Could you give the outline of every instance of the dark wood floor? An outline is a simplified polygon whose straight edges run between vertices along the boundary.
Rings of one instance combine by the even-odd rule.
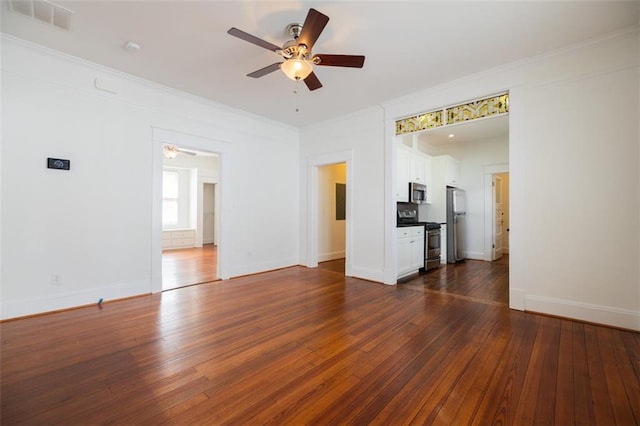
[[[163,289],[171,289],[179,287],[215,281],[217,278],[217,247],[212,244],[206,244],[199,248],[176,249],[163,251],[162,256],[162,268]]]
[[[318,268],[343,274],[345,273],[345,259],[345,258],[328,261],[318,263]]]
[[[2,424],[217,424],[478,424],[539,425],[562,424],[632,425],[640,423],[640,333],[631,332],[510,310],[503,305],[483,302],[480,297],[433,291],[418,291],[416,284],[388,286],[346,277],[332,270],[295,267],[268,273],[178,289],[173,291],[59,313],[1,323],[2,342],[0,391]],[[486,273],[469,272],[469,288],[475,288]],[[474,262],[464,262],[457,270],[460,275],[479,267]]]
[[[482,303],[488,303],[505,306],[509,305],[509,256],[504,254],[500,260],[489,262],[468,259],[456,264],[444,264],[423,274],[415,275],[404,280],[398,285],[402,287],[429,293],[435,292]]]

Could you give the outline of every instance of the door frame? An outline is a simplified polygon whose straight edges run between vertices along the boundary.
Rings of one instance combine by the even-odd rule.
[[[203,246],[204,244],[204,200],[205,185],[209,184],[213,185],[214,197],[214,244],[218,246],[218,235],[219,231],[218,222],[218,211],[219,207],[218,200],[218,180],[210,177],[198,178],[198,206],[200,206],[197,213],[198,215],[197,221],[198,227],[196,234],[196,241],[199,246]]]
[[[162,199],[163,144],[168,144],[196,150],[212,152],[219,155],[219,175],[218,190],[220,203],[219,216],[220,231],[218,237],[219,244],[217,258],[218,279],[230,279],[229,251],[228,236],[229,231],[224,227],[231,215],[231,193],[225,189],[224,183],[230,181],[230,172],[232,168],[232,145],[226,142],[188,134],[177,131],[155,127],[151,127],[152,135],[152,172],[151,181],[152,185],[151,238],[151,293],[162,292]]]
[[[352,212],[353,204],[353,150],[347,150],[338,152],[309,156],[307,159],[307,247],[306,266],[312,268],[318,267],[318,223],[319,217],[318,210],[319,206],[318,199],[319,195],[318,168],[324,166],[335,164],[346,163],[346,197],[345,252],[345,276],[352,276],[353,233],[353,216]]]
[[[502,164],[492,165],[484,167],[484,253],[483,260],[488,261],[493,261],[493,251],[494,229],[493,224],[495,213],[495,208],[493,194],[493,175],[504,173],[509,173],[509,163],[504,163]]]
[[[503,194],[501,193],[504,191],[502,179],[502,174],[492,174],[492,201],[494,209],[492,227],[493,238],[492,245],[492,260],[498,260],[504,254],[502,245],[503,241],[504,223],[501,217],[502,223],[501,227],[503,228],[499,239],[497,233],[497,217],[496,210],[498,195],[498,180],[500,183],[499,187],[500,189],[500,204],[502,205]],[[498,241],[500,247],[498,256],[498,249],[497,251]],[[501,211],[502,216],[504,209],[502,206]]]

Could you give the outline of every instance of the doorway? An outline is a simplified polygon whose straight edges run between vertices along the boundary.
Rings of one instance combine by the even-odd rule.
[[[162,201],[162,289],[167,290],[217,280],[217,248],[214,244],[215,240],[215,192],[216,188],[215,179],[218,173],[218,158],[217,154],[206,151],[192,149],[177,145],[170,145],[172,154],[163,158]]]
[[[508,255],[509,251],[509,173],[500,173],[493,175],[493,210],[494,214],[493,221],[493,228],[492,259],[494,261],[501,259],[504,255]]]
[[[312,268],[318,267],[320,246],[320,210],[321,206],[320,187],[320,169],[324,166],[329,166],[339,164],[344,164],[345,171],[344,190],[344,272],[345,276],[352,276],[352,266],[351,262],[353,245],[352,228],[353,230],[352,211],[353,202],[352,177],[353,170],[352,163],[354,153],[350,150],[312,156],[308,158],[307,177],[307,194],[308,198],[306,219],[307,217],[306,266]],[[333,192],[335,198],[335,186]]]
[[[508,164],[502,164],[500,165],[486,166],[484,169],[484,197],[485,201],[484,218],[485,237],[484,240],[484,261],[493,261],[501,259],[504,255],[509,253],[509,171]]]
[[[346,231],[346,178],[347,166],[345,162],[318,167],[318,256],[319,268],[345,273]]]
[[[204,252],[202,233],[203,209],[195,207],[189,211],[189,227],[195,232],[195,237],[187,236],[187,238],[194,238],[195,242],[184,248],[177,248],[183,252],[173,251],[174,259],[182,262],[182,266],[176,266],[184,271],[193,266],[194,253],[198,252],[197,261],[205,264],[209,269],[214,268],[215,279],[228,279],[227,250],[225,246],[228,232],[225,228],[226,219],[230,214],[230,204],[229,193],[224,190],[224,182],[228,181],[232,164],[230,164],[232,147],[229,143],[159,128],[152,128],[152,202],[151,227],[152,231],[151,282],[151,292],[162,292],[168,286],[163,286],[163,244],[165,236],[163,230],[163,173],[165,156],[162,148],[168,144],[184,150],[203,154],[193,155],[186,153],[174,157],[174,166],[179,166],[181,161],[188,157],[193,157],[192,161],[205,162],[215,158],[217,162],[216,170],[203,171],[198,165],[197,172],[191,174],[189,196],[192,201],[197,199],[197,205],[202,206],[204,194],[204,183],[214,184],[215,219],[214,226],[215,250]],[[212,280],[211,275],[204,277],[200,274],[198,279],[180,279],[175,286],[191,285],[196,281],[207,282]],[[191,165],[186,168],[195,169]]]

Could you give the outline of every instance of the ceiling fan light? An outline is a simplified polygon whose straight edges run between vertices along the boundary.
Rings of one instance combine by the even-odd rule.
[[[177,157],[178,153],[178,149],[174,146],[170,145],[166,145],[164,146],[163,147],[163,153],[165,157],[169,159],[173,159]]]
[[[289,78],[293,80],[304,80],[313,70],[313,66],[311,62],[306,60],[298,59],[289,59],[281,64],[281,68],[285,75]]]

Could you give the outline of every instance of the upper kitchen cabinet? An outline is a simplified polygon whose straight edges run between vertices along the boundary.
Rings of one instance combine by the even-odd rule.
[[[396,187],[395,196],[397,202],[409,202],[409,185],[408,187],[410,171],[410,152],[403,149],[396,149]]]
[[[441,175],[443,182],[446,186],[450,186],[459,187],[460,183],[460,165],[459,161],[452,157],[448,155],[440,155],[442,156],[433,157],[432,161],[437,162],[438,164],[438,170]]]
[[[423,153],[402,147],[396,148],[396,201],[401,202],[409,202],[409,182],[421,183],[427,186],[427,203],[431,203],[431,157]]]
[[[426,184],[425,171],[425,159],[419,155],[411,154],[410,156],[409,171],[410,175],[409,176],[411,182]]]

